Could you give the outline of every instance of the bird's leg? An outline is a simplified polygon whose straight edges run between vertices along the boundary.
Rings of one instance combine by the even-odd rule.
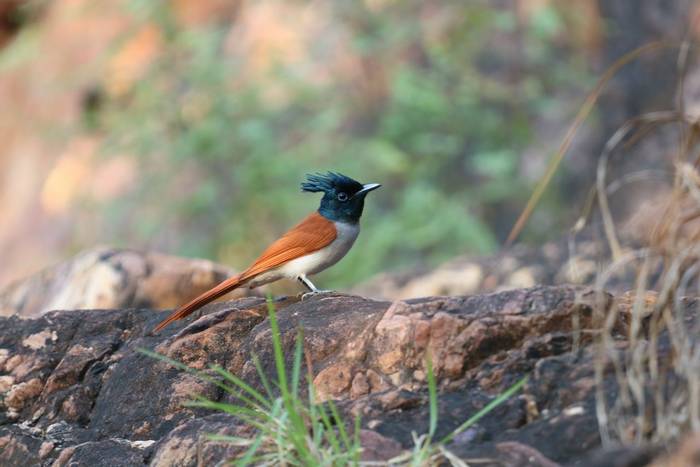
[[[309,292],[302,295],[302,300],[308,296],[312,296],[321,293],[333,292],[329,290],[321,290],[317,289],[313,283],[305,276],[307,275],[302,274],[297,278],[303,285],[309,289]]]
[[[312,282],[304,275],[301,275],[296,278],[311,292],[318,292],[318,290]]]

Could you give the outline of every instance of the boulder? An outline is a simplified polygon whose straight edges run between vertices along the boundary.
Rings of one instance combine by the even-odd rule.
[[[0,316],[17,315],[23,317],[36,317],[53,310],[142,308],[161,309],[174,307],[193,298],[234,274],[232,270],[207,260],[183,258],[150,252],[106,247],[99,247],[81,253],[70,260],[48,268],[24,280],[17,281],[0,291]],[[232,292],[232,298],[250,295],[248,288]]]
[[[414,434],[427,433],[429,421],[426,356],[430,354],[439,388],[437,437],[445,436],[525,375],[531,375],[523,390],[448,443],[447,450],[464,460],[487,459],[486,465],[553,466],[574,463],[595,455],[610,459],[614,454],[602,451],[595,406],[594,353],[589,344],[598,300],[610,303],[612,298],[578,286],[539,286],[496,293],[470,296],[431,297],[391,302],[333,293],[306,297],[279,297],[275,302],[285,355],[290,366],[296,338],[303,329],[305,356],[302,374],[311,374],[319,399],[334,400],[348,421],[360,414],[364,460],[385,460],[413,447]],[[150,331],[167,313],[138,309],[53,311],[29,320],[14,316],[0,318],[0,465],[124,465],[185,466],[212,465],[238,454],[234,446],[209,439],[208,434],[252,436],[252,429],[234,416],[183,405],[197,395],[224,402],[232,400],[219,387],[138,351],[147,348],[206,372],[211,365],[220,365],[258,389],[263,387],[251,356],[256,355],[267,378],[274,378],[275,369],[267,307],[263,298],[250,297],[208,305],[202,315],[176,323],[155,336]],[[624,335],[624,304],[621,300],[619,337]],[[613,371],[604,375],[605,381],[614,382]],[[614,384],[604,389],[614,398]]]
[[[608,254],[602,242],[589,239],[590,238],[573,238],[549,242],[541,246],[518,245],[504,249],[494,256],[477,257],[466,255],[455,258],[434,268],[418,267],[402,271],[382,273],[355,287],[352,292],[365,296],[394,300],[437,295],[462,295],[532,287],[537,284],[572,284],[585,285],[594,283],[599,265]],[[613,276],[614,284],[606,284],[607,288],[627,290],[634,285],[632,279]]]
[[[632,268],[611,268],[610,253],[602,234],[596,234],[594,229],[587,229],[582,232],[571,234],[556,241],[550,241],[538,246],[519,244],[503,249],[494,255],[481,257],[468,255],[459,256],[435,267],[414,267],[399,271],[383,272],[354,287],[351,292],[363,296],[388,300],[402,300],[419,297],[441,295],[462,295],[527,288],[538,284],[561,285],[595,285],[601,270],[606,272],[607,279],[603,286],[605,290],[620,294],[636,288],[636,271]],[[649,201],[648,209],[624,225],[621,238],[626,246],[625,253],[649,244],[649,238],[662,215],[662,209],[668,206],[669,198],[660,197]],[[684,240],[693,241],[698,231],[698,225],[691,223],[680,232]],[[662,262],[652,263],[652,277],[657,277],[662,270]]]

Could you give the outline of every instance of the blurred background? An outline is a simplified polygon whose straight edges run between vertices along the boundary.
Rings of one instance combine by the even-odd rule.
[[[606,68],[627,52],[652,40],[696,38],[697,2],[680,0],[495,0],[491,1],[353,0],[161,0],[0,0],[0,287],[99,243],[216,260],[240,270],[271,241],[318,205],[318,197],[301,193],[298,186],[307,172],[341,171],[363,182],[380,182],[384,187],[369,197],[357,246],[319,281],[324,287],[347,287],[379,272],[434,265],[460,254],[489,254],[498,250],[586,97]],[[628,66],[609,83],[602,100],[582,130],[520,241],[537,243],[564,235],[579,215],[594,178],[596,163],[606,139],[627,119],[642,112],[673,107],[677,94],[677,49],[663,49]],[[657,138],[649,147],[635,150],[634,167],[652,170],[667,163],[663,140]],[[640,196],[632,190],[613,200],[616,209],[633,211]],[[613,169],[625,174],[631,161],[620,157]]]

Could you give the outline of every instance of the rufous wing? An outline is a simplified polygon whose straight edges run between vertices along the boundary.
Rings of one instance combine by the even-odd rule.
[[[226,280],[177,309],[164,320],[155,327],[155,333],[174,321],[184,318],[201,307],[235,289],[244,285],[250,280],[263,273],[281,266],[290,261],[314,252],[327,246],[337,238],[337,231],[333,222],[314,212],[269,246],[253,264],[242,273]]]
[[[327,246],[337,238],[337,231],[334,223],[315,211],[269,246],[251,266],[240,275],[247,281],[260,274],[283,265],[289,261],[310,254]]]

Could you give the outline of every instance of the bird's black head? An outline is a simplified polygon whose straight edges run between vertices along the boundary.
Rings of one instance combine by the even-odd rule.
[[[365,196],[369,192],[381,186],[377,184],[368,184],[364,185],[347,176],[329,171],[327,174],[313,174],[307,175],[307,180],[301,184],[302,191],[311,192],[324,192],[318,212],[329,220],[351,223],[357,223],[362,215]]]

